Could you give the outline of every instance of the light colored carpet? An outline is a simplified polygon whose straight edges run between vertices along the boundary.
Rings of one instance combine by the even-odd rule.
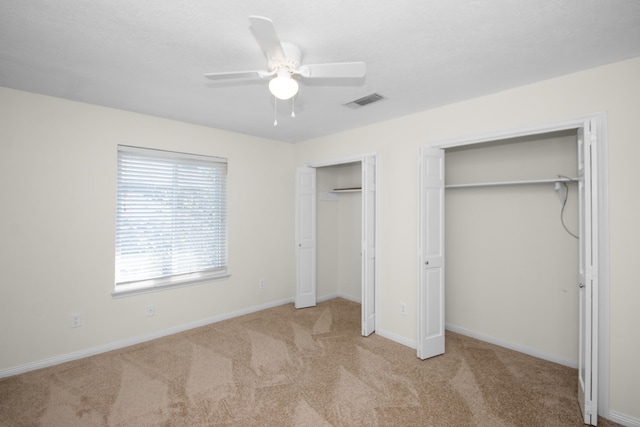
[[[296,310],[288,304],[131,347],[0,380],[0,425],[5,426],[434,426],[582,426],[576,394],[577,370],[545,361],[453,333],[448,333],[446,354],[426,361],[417,360],[414,350],[375,335],[365,338],[360,336],[360,305],[338,298],[308,309]],[[617,425],[601,418],[599,425],[612,426]]]

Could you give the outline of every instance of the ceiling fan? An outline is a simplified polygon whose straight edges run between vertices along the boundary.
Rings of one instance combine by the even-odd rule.
[[[250,16],[251,29],[267,60],[267,70],[242,71],[232,72],[208,73],[204,76],[213,80],[222,80],[244,78],[272,79],[268,82],[270,91],[276,98],[286,100],[296,95],[299,87],[296,78],[300,77],[305,79],[322,78],[363,78],[366,73],[366,64],[361,62],[326,63],[318,64],[301,64],[302,53],[299,47],[291,43],[279,41],[272,19],[260,16]]]

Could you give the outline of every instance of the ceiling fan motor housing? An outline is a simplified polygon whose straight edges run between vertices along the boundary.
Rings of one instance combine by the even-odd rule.
[[[292,72],[297,70],[301,63],[302,56],[302,52],[300,48],[296,45],[288,42],[281,42],[282,49],[284,53],[285,57],[283,58],[270,58],[270,67],[273,69],[277,69],[283,67],[289,68]]]

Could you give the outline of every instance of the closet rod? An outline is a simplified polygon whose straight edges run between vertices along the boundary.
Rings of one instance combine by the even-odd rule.
[[[562,182],[571,183],[577,183],[579,179],[575,178],[567,179],[569,178],[556,178],[554,179],[528,180],[514,181],[488,182],[478,183],[456,184],[445,185],[446,189],[464,188],[481,187],[509,186],[520,185],[528,185],[545,184]]]

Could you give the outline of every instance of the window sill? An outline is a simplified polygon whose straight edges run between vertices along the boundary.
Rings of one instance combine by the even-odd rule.
[[[136,282],[120,285],[116,285],[116,289],[111,294],[113,298],[118,298],[144,294],[172,289],[196,285],[208,282],[222,280],[231,277],[230,273],[223,273],[210,274],[202,273],[191,275],[187,277],[182,276],[148,280]]]

